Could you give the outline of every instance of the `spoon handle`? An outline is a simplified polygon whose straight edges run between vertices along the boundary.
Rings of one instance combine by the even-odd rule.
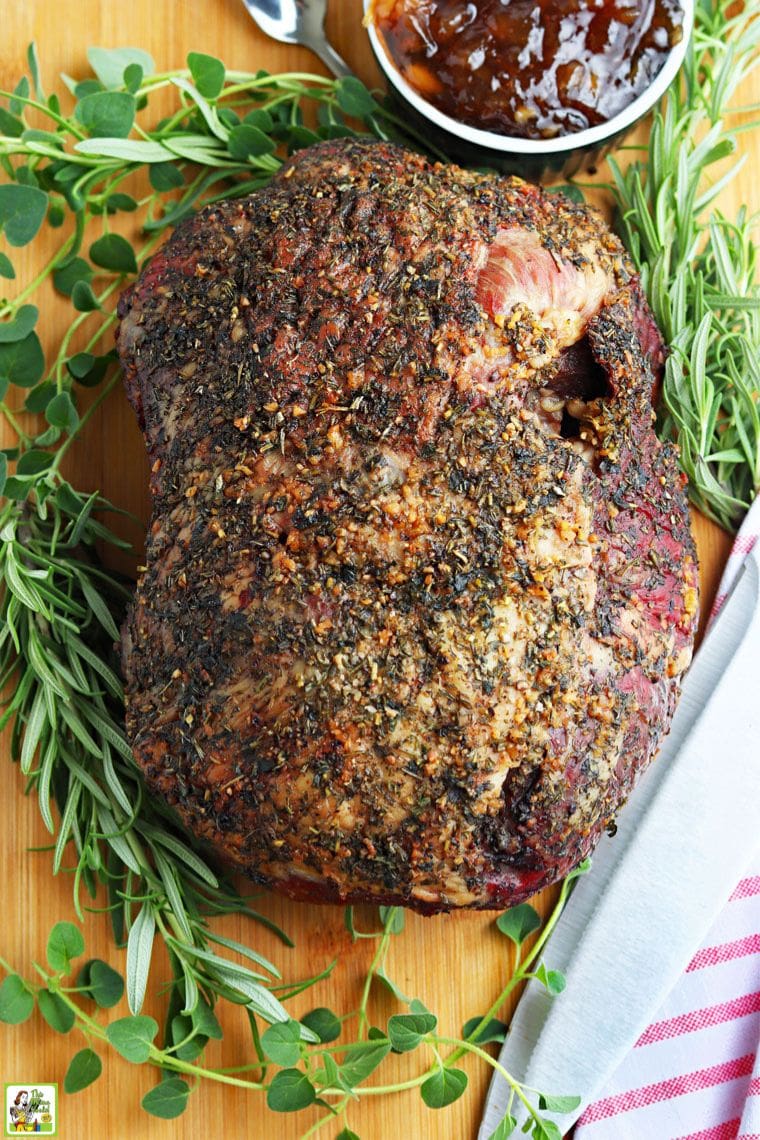
[[[326,39],[319,38],[304,44],[318,56],[329,70],[338,78],[352,76],[354,72]]]

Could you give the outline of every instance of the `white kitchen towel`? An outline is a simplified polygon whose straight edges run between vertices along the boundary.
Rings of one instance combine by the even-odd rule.
[[[611,1078],[599,1099],[588,1106],[575,1128],[575,1140],[760,1140],[760,848],[710,931],[656,1017]],[[744,557],[760,539],[760,499],[747,514],[724,571],[711,617],[715,616],[723,603]],[[758,680],[756,692],[747,694],[747,700],[760,700],[760,645],[757,646]],[[730,726],[726,726],[726,746],[730,748]]]

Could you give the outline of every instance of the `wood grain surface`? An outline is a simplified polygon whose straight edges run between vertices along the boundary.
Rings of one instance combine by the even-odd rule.
[[[59,88],[58,73],[85,74],[87,46],[139,46],[151,52],[160,70],[183,66],[189,49],[218,55],[230,68],[321,71],[321,64],[308,52],[267,41],[235,0],[4,0],[0,87],[12,86],[25,67],[26,44],[37,41],[46,89]],[[82,1093],[60,1098],[58,1136],[91,1140],[154,1137],[170,1140],[186,1136],[288,1140],[300,1136],[319,1117],[316,1110],[290,1117],[269,1113],[260,1095],[207,1082],[193,1093],[186,1115],[171,1123],[146,1116],[138,1102],[156,1079],[146,1066],[133,1066],[104,1049],[104,1077]],[[441,1031],[457,1034],[466,1018],[483,1012],[510,974],[510,955],[489,914],[461,914],[427,919],[408,914],[405,933],[393,942],[388,970],[404,991],[417,996],[439,1015]],[[43,962],[46,937],[54,921],[73,918],[70,875],[51,876],[51,853],[26,850],[49,842],[32,799],[23,799],[21,775],[7,761],[7,747],[0,763],[2,785],[0,954],[28,975],[33,958]],[[219,925],[227,935],[249,941],[278,964],[287,980],[311,975],[339,957],[333,977],[294,1002],[296,1014],[320,1004],[346,1012],[357,1006],[373,943],[350,944],[340,908],[300,905],[263,894],[255,904],[290,931],[297,949],[287,950],[267,931],[231,918]],[[148,515],[147,471],[141,438],[125,398],[117,391],[90,423],[85,438],[72,451],[69,473],[77,487],[97,489],[144,520]],[[469,1140],[476,1135],[489,1074],[482,1063],[463,1062],[471,1079],[467,1095],[443,1113],[427,1110],[416,1091],[363,1101],[349,1110],[348,1123],[365,1140]],[[0,1082],[61,1082],[72,1054],[85,1044],[78,1034],[60,1038],[36,1015],[19,1028],[0,1027]],[[377,74],[361,24],[360,0],[331,0],[327,26],[335,45],[365,81],[375,82]],[[719,529],[697,516],[694,521],[701,556],[703,614],[708,610],[730,542]],[[244,1016],[225,1010],[225,1039],[207,1054],[208,1063],[239,1066],[254,1059]],[[760,169],[760,142],[756,131],[743,137],[750,158],[740,178],[720,202],[730,214],[745,200],[755,210],[760,204],[754,172]],[[101,956],[123,971],[124,953],[113,948],[105,915],[91,914],[86,923],[87,956]],[[52,345],[65,317],[65,306],[51,291],[43,309],[43,335]],[[40,252],[38,244],[14,257],[20,281],[27,280]],[[395,1010],[390,994],[375,994],[370,1009],[381,1023]],[[389,1062],[400,1078],[417,1074],[421,1058],[406,1056]],[[742,104],[760,100],[760,75],[739,94]],[[161,956],[154,965],[153,984],[168,977],[167,963]],[[372,911],[359,909],[358,920],[367,929],[376,921]],[[550,890],[537,899],[537,906],[544,911],[555,895]],[[329,1124],[318,1135],[333,1138],[340,1128]],[[141,534],[136,526],[129,536],[139,545]],[[113,1014],[127,1013],[125,1002]]]

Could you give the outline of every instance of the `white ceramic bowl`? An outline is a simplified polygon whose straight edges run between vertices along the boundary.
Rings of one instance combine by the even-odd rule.
[[[617,115],[603,123],[574,133],[540,140],[508,136],[466,125],[439,110],[422,97],[406,80],[390,57],[374,24],[369,24],[368,33],[373,52],[395,98],[417,129],[421,129],[446,153],[470,164],[484,164],[538,180],[570,175],[581,168],[591,166],[624,138],[634,126],[652,110],[675,78],[685,58],[693,28],[695,0],[679,0],[684,13],[681,40],[671,50],[662,68],[648,88]],[[364,0],[365,16],[372,4],[372,0]]]

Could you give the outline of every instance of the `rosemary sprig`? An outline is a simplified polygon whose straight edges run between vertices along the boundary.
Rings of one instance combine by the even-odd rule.
[[[746,156],[723,169],[720,165],[736,153],[740,132],[751,124],[730,127],[725,121],[735,89],[760,62],[760,12],[757,4],[734,5],[728,0],[698,0],[694,38],[685,63],[683,81],[672,85],[653,121],[645,155],[623,170],[614,158],[609,159],[614,178],[611,189],[619,211],[621,233],[640,272],[645,291],[670,349],[663,384],[660,433],[679,441],[681,465],[688,476],[691,499],[706,514],[728,530],[735,530],[760,487],[760,282],[757,275],[758,218],[741,209],[734,221],[709,207],[743,166]]]

